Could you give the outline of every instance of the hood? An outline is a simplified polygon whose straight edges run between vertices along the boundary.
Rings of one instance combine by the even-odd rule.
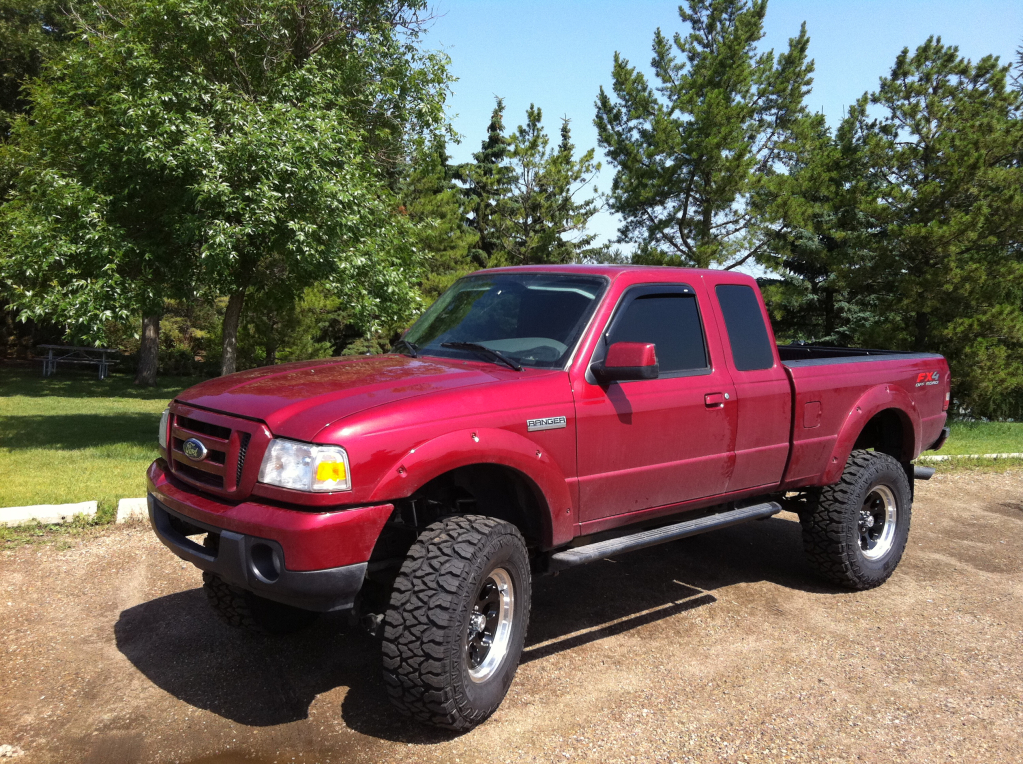
[[[400,355],[381,355],[294,363],[242,372],[202,382],[177,396],[179,402],[215,411],[264,421],[274,434],[309,441],[324,427],[340,419],[373,407],[429,393],[447,391],[494,381],[500,377],[500,369],[495,366],[494,373],[487,373],[474,364],[435,358],[412,358]]]

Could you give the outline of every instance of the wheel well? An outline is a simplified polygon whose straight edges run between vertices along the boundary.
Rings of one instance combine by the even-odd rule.
[[[853,447],[854,449],[872,449],[878,452],[888,454],[900,462],[906,463],[911,459],[914,440],[912,424],[906,415],[898,409],[886,409],[874,415],[867,423],[859,435]]]
[[[392,560],[405,555],[420,533],[439,517],[461,514],[480,514],[506,521],[516,526],[531,549],[539,549],[551,533],[549,512],[541,491],[529,478],[516,470],[503,465],[487,463],[456,468],[433,479],[405,499],[395,502],[395,512],[385,527],[375,547],[371,560]]]

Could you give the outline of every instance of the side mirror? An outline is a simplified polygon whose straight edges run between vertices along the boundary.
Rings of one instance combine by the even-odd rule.
[[[592,364],[590,370],[594,377],[601,383],[616,381],[642,380],[657,379],[659,372],[654,343],[617,342],[609,346],[605,362]]]

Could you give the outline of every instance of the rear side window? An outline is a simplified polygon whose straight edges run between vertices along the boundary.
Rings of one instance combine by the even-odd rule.
[[[667,292],[640,295],[628,302],[619,318],[615,320],[608,337],[608,343],[623,342],[654,343],[661,377],[672,373],[705,369],[708,365],[704,335],[696,299],[691,293]]]
[[[742,285],[718,285],[715,290],[725,321],[732,352],[733,361],[737,370],[744,371],[767,369],[774,366],[774,356],[757,295],[751,287]]]

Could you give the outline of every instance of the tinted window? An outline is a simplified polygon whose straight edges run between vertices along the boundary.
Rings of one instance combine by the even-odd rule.
[[[734,366],[741,371],[747,371],[771,368],[774,364],[774,357],[758,299],[752,287],[741,285],[720,285],[715,288],[725,321],[731,347]]]
[[[707,368],[708,364],[703,331],[695,296],[678,293],[659,293],[640,296],[630,301],[611,329],[608,343],[623,342],[654,343],[661,376],[674,372]]]

